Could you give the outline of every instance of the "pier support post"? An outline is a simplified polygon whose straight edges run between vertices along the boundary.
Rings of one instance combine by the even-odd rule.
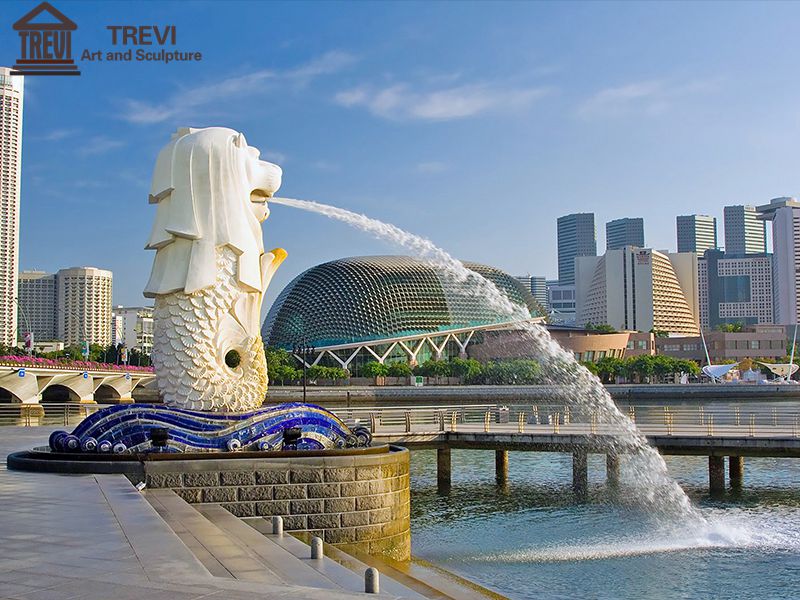
[[[725,480],[724,457],[718,456],[709,456],[709,489],[712,494],[718,494],[724,492],[725,488]]]
[[[572,465],[573,485],[573,490],[578,500],[586,500],[588,489],[588,453],[582,449],[577,449],[573,451],[572,457],[573,467]]]
[[[729,475],[731,487],[738,488],[742,486],[744,469],[744,456],[728,456],[729,466]]]
[[[450,490],[451,483],[451,450],[448,446],[447,448],[437,448],[437,483],[439,491],[445,492]]]
[[[508,450],[495,450],[495,457],[496,481],[498,485],[505,485],[508,481]]]
[[[606,453],[606,465],[607,485],[610,487],[618,487],[619,481],[619,459],[618,455],[612,452]]]

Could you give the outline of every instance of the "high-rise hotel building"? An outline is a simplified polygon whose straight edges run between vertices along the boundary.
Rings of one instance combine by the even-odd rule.
[[[769,204],[756,207],[761,219],[772,222],[773,264],[774,308],[775,324],[792,325],[800,322],[800,245],[800,201],[790,197],[774,198]]]
[[[93,344],[107,345],[111,344],[112,300],[113,276],[111,271],[90,267],[73,267],[66,269],[61,269],[57,274],[56,302],[57,306],[57,330],[59,338],[68,345],[78,344],[85,340]]]
[[[19,259],[19,223],[23,102],[23,76],[10,76],[11,69],[0,66],[0,315],[0,344],[11,346],[17,343],[17,282]]]

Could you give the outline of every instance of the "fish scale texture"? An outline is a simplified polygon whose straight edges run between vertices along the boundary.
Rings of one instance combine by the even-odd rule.
[[[237,256],[229,247],[217,250],[217,277],[214,285],[190,294],[181,291],[157,296],[155,301],[154,320],[153,364],[158,375],[157,382],[159,391],[166,405],[189,409],[219,412],[240,412],[252,410],[261,406],[266,393],[268,380],[264,347],[260,335],[248,336],[234,316],[234,307],[245,292],[240,286],[236,276]],[[225,356],[231,350],[236,350],[241,357],[238,367],[230,368],[225,362]]]

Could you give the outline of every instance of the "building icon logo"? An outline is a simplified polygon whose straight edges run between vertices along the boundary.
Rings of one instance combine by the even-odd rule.
[[[13,29],[19,33],[21,45],[20,56],[10,73],[13,75],[73,75],[81,75],[72,58],[72,32],[78,28],[76,24],[48,2],[43,2],[13,24]],[[34,22],[43,13],[46,13],[56,21]]]

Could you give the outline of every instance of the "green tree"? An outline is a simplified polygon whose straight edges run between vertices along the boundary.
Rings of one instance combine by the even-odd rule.
[[[611,383],[615,381],[618,376],[624,375],[624,361],[621,359],[616,357],[606,356],[597,362],[597,374],[604,383]]]
[[[490,362],[483,365],[479,382],[489,385],[501,385],[532,384],[541,382],[541,369],[539,363],[533,360],[523,359],[495,362]]]
[[[289,352],[281,348],[269,347],[265,347],[265,355],[267,364],[268,372],[271,372],[281,366],[294,366],[297,361]]]
[[[465,383],[471,383],[477,380],[480,376],[482,370],[482,366],[480,362],[474,359],[452,358],[450,361],[452,376],[463,378]]]
[[[377,377],[386,376],[388,373],[388,366],[384,364],[380,363],[376,361],[371,361],[366,363],[363,367],[361,371],[362,376],[367,377]]]
[[[416,368],[414,373],[429,377],[447,377],[452,375],[452,369],[451,364],[447,361],[430,359]]]
[[[723,323],[717,326],[717,330],[725,332],[741,332],[743,329],[743,323],[739,322],[734,322],[732,323]]]
[[[587,330],[594,331],[600,333],[616,333],[617,330],[613,327],[607,324],[596,324],[589,322],[583,327]]]
[[[404,377],[412,375],[412,369],[410,365],[406,362],[392,362],[388,367],[388,375],[394,377]]]
[[[268,375],[271,381],[275,382],[276,381],[283,385],[287,382],[297,381],[303,376],[300,370],[288,365],[279,364],[269,369],[268,370]]]
[[[600,373],[597,364],[591,361],[584,361],[579,363],[591,373],[596,376]]]

